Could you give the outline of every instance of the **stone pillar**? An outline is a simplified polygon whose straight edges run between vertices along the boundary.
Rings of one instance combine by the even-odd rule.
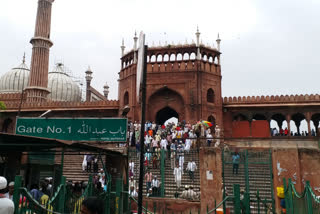
[[[200,147],[199,158],[200,181],[201,203],[201,213],[206,213],[208,205],[209,210],[215,207],[214,201],[221,202],[223,197],[221,189],[222,189],[222,163],[221,152],[222,152],[220,148],[214,148],[210,147],[205,149]]]
[[[291,120],[291,115],[288,114],[287,116],[286,114],[286,118],[288,130],[288,136],[292,135],[291,134],[290,122]]]
[[[50,40],[51,18],[51,12],[52,4],[55,0],[38,0],[38,6],[36,22],[35,33],[33,37],[30,42],[33,46],[32,53],[31,68],[28,87],[26,89],[27,98],[27,102],[41,102],[46,101],[48,93],[50,93],[48,89],[48,81],[49,59],[49,51],[53,44],[54,43]]]
[[[315,120],[313,121],[315,128],[316,136],[320,135],[319,134],[319,129],[318,128],[319,124],[319,120]]]
[[[310,125],[311,119],[311,113],[309,112],[307,112],[305,116],[306,118],[308,130],[308,135],[311,136],[311,123]]]
[[[253,117],[252,113],[249,113],[248,118],[250,133],[250,137],[252,137],[252,121]]]

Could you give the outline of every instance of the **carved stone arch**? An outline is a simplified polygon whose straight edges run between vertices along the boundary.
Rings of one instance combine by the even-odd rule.
[[[183,53],[183,60],[186,61],[190,59],[190,56],[188,52],[184,52],[186,53]]]
[[[298,113],[293,114],[291,117],[291,118],[294,122],[296,126],[297,129],[297,133],[300,134],[300,129],[301,121],[307,118],[305,116],[303,113],[298,112]]]
[[[216,102],[215,101],[215,97],[214,90],[211,88],[210,87],[207,91],[207,102],[212,103]]]
[[[152,63],[156,62],[156,55],[152,54],[150,58],[150,62],[154,62]]]
[[[163,60],[164,62],[168,62],[169,60],[169,56],[170,56],[166,51],[163,56]]]
[[[170,53],[169,59],[171,62],[176,61],[176,54],[174,53]]]
[[[123,102],[124,106],[129,104],[129,93],[127,90],[124,94],[123,98]]]
[[[172,108],[168,106],[165,107],[159,110],[156,114],[155,120],[154,120],[156,123],[157,124],[163,125],[167,120],[173,117],[177,118],[179,121],[179,114]]]
[[[271,116],[271,120],[277,121],[275,122],[277,123],[279,128],[281,129],[283,124],[283,123],[286,119],[285,115],[281,113],[276,113]]]
[[[267,118],[264,114],[258,113],[257,113],[253,115],[252,119],[255,120],[267,120]]]
[[[206,62],[207,60],[208,62],[208,57],[206,53],[203,53],[202,56],[202,60]]]
[[[196,58],[196,53],[195,52],[191,52],[190,55],[190,60],[195,60]]]
[[[318,132],[319,123],[320,119],[320,113],[315,113],[311,116],[311,120],[312,120],[315,127],[315,132],[317,133],[317,137],[319,133]]]
[[[237,113],[239,114],[235,114],[233,117],[233,121],[248,121],[248,116],[245,115],[241,113]]]
[[[158,63],[163,61],[163,57],[161,53],[160,53],[156,55],[157,57],[156,58],[156,62],[158,62]]]
[[[181,52],[178,52],[176,56],[176,60],[179,61],[183,60],[183,56]]]
[[[214,64],[219,64],[219,59],[217,54],[215,57],[214,55]]]
[[[154,121],[157,119],[157,115],[161,114],[163,116],[165,112],[167,115],[171,115],[171,112],[173,115],[173,110],[178,114],[178,118],[185,118],[185,102],[183,96],[178,92],[168,87],[163,87],[153,92],[147,99],[148,110],[147,114],[149,120]],[[165,121],[171,118],[167,118]]]

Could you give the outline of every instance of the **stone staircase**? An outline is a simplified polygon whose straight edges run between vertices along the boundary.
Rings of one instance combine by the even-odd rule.
[[[186,185],[190,186],[191,184],[193,187],[195,192],[198,193],[200,192],[200,185],[199,162],[199,154],[197,150],[190,150],[190,153],[184,152],[184,172],[182,176],[181,185],[180,189],[177,189],[173,174],[174,170],[171,167],[171,161],[167,154],[167,156],[165,163],[165,182],[164,180],[165,197],[170,198],[174,198],[175,193],[178,192],[180,198],[185,186]],[[136,154],[135,150],[131,150],[130,154],[129,159],[134,161],[135,165],[134,179],[135,179],[138,186],[139,178],[139,159]],[[186,169],[189,161],[194,160],[197,166],[197,169],[194,174],[194,182],[192,182]],[[160,182],[161,180],[161,175],[160,168],[154,169],[152,167],[152,161],[150,161],[147,167],[154,177],[155,174]],[[146,193],[146,183],[144,179],[143,192],[145,196]],[[160,161],[159,164],[160,167]]]
[[[256,194],[259,189],[259,195],[261,199],[272,200],[271,189],[271,178],[269,162],[269,151],[259,152],[251,152],[250,150],[248,157],[249,184],[250,196],[250,200],[257,200]],[[225,184],[227,191],[229,195],[233,195],[233,184],[240,184],[240,189],[245,190],[245,169],[244,165],[245,159],[244,155],[240,155],[240,163],[237,175],[233,174],[232,169],[232,163],[231,154],[225,156],[226,162],[224,166],[224,174]],[[251,202],[251,213],[258,213],[258,202]],[[231,207],[231,213],[233,213],[232,209],[233,207],[233,202],[227,202],[227,207]],[[260,212],[264,211],[264,205],[260,202]]]
[[[66,176],[67,181],[71,180],[74,184],[74,182],[88,181],[89,177],[89,175],[94,173],[91,173],[87,173],[86,171],[82,171],[82,164],[85,153],[83,151],[82,153],[76,154],[68,154],[64,156],[64,158],[63,175]],[[56,155],[56,164],[61,164],[61,155]],[[98,161],[98,169],[102,168],[102,166],[101,161]],[[102,156],[103,161],[105,160],[104,156]],[[93,164],[92,166],[92,172],[93,172]]]

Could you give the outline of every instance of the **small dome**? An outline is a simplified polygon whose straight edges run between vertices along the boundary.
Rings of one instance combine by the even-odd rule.
[[[25,88],[28,86],[30,70],[29,69],[23,59],[23,62],[17,67],[6,73],[2,76],[0,78],[0,93],[13,93],[20,92]]]
[[[53,71],[49,73],[48,78],[48,89],[52,92],[48,95],[48,99],[50,99],[56,101],[81,101],[81,91],[79,85],[75,82],[73,80],[64,70],[64,68],[63,64],[59,63],[54,69]]]

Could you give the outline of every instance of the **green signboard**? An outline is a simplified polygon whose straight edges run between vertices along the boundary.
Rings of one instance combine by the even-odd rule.
[[[57,139],[71,141],[95,141],[118,142],[125,142],[127,134],[127,119],[121,118],[22,118],[18,117],[16,125],[16,134],[23,135],[47,138]]]

